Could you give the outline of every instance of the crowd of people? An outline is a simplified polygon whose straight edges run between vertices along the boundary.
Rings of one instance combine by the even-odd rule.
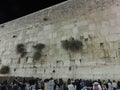
[[[0,90],[115,90],[120,89],[120,81],[110,80],[84,80],[80,79],[72,80],[74,79],[69,79],[66,81],[65,81],[62,79],[52,79],[54,78],[46,79],[43,80],[38,78],[34,78],[28,79],[30,80],[23,78],[25,79],[20,80],[17,78],[15,78],[15,79],[9,82],[6,80],[3,81],[0,85]]]

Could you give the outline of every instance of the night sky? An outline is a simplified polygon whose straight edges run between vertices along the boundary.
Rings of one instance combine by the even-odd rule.
[[[3,23],[7,22],[14,19],[21,17],[34,12],[40,10],[51,6],[57,4],[61,2],[65,1],[67,0],[0,0],[0,24]]]

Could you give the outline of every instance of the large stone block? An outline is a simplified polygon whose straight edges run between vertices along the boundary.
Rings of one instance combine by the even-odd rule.
[[[86,20],[82,20],[78,22],[77,21],[77,26],[83,26],[88,25],[88,21]]]
[[[89,30],[96,30],[96,28],[95,24],[89,24],[88,28],[89,26]]]
[[[32,64],[33,62],[33,58],[28,58],[27,62],[28,64]]]
[[[64,66],[70,66],[70,61],[68,60],[64,60]]]
[[[72,31],[74,33],[72,34],[77,34],[78,32],[78,28],[76,27],[74,27]]]
[[[67,24],[69,25],[64,25],[63,28],[66,29],[72,29],[74,26],[74,24]]]
[[[53,25],[49,24],[50,25],[45,25],[43,28],[44,31],[49,30],[51,30],[53,27]]]
[[[119,41],[119,37],[120,37],[118,34],[114,34],[106,36],[106,41],[111,42],[115,41]]]

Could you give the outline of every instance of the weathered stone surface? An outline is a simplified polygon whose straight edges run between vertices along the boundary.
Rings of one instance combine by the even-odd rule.
[[[120,5],[119,7],[120,1],[118,0],[69,0],[62,3],[43,10],[37,12],[3,24],[4,28],[0,27],[0,62],[0,66],[5,65],[10,65],[11,71],[10,76],[22,76],[29,77],[34,76],[32,77],[48,78],[52,77],[57,78],[77,78],[94,79],[98,79],[102,78],[106,79],[110,78],[112,79],[116,79],[120,78],[120,71],[117,70],[120,68],[120,40],[120,28],[119,30],[120,22]],[[73,52],[65,50],[61,45],[61,41],[70,39],[72,37],[83,42],[83,49],[77,52]],[[36,51],[33,47],[35,45],[39,43],[45,44],[45,48],[41,52],[41,56],[38,61],[33,61],[33,56]],[[16,46],[21,43],[25,45],[26,53],[25,57],[21,57],[20,54],[16,53]],[[55,72],[52,71],[55,70]]]

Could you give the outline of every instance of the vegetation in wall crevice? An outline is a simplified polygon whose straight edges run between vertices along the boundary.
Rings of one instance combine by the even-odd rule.
[[[34,46],[33,47],[35,50],[41,52],[44,47],[45,49],[45,44],[40,43],[38,44],[37,44]]]
[[[33,60],[39,60],[41,57],[42,56],[40,52],[35,52],[33,56]]]
[[[83,46],[82,42],[79,40],[75,40],[74,38],[70,38],[72,39],[66,40],[61,41],[62,46],[65,50],[69,50],[73,52],[76,52],[82,50]]]
[[[8,66],[2,66],[0,70],[0,73],[3,74],[8,74],[10,71],[10,67]]]
[[[39,43],[40,44],[36,44],[36,45],[32,47],[35,49],[35,52],[33,56],[33,60],[39,60],[42,56],[42,51],[45,47],[45,44]]]
[[[16,52],[22,56],[20,57],[24,57],[26,54],[27,53],[25,48],[24,44],[18,44],[16,47]]]

